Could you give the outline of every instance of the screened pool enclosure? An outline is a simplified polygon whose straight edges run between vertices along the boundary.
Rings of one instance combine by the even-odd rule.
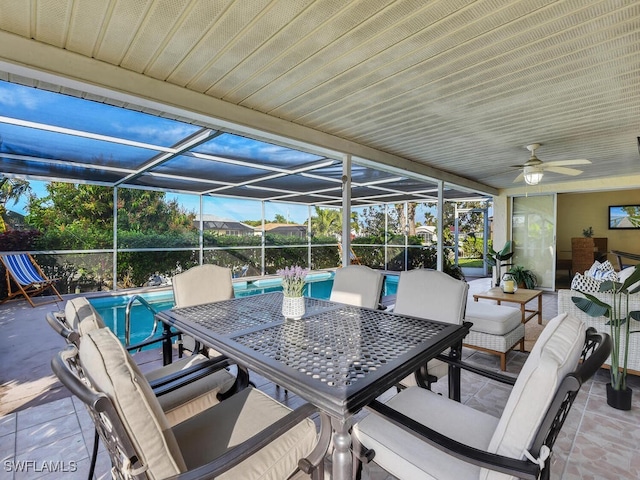
[[[113,289],[158,283],[178,271],[203,262],[230,266],[238,277],[271,274],[283,266],[296,264],[314,269],[334,268],[341,264],[340,247],[348,247],[353,259],[377,268],[397,271],[418,266],[437,251],[430,240],[415,234],[415,224],[426,223],[428,216],[437,217],[435,205],[463,202],[482,217],[476,237],[487,238],[487,195],[413,174],[341,153],[264,133],[221,128],[212,120],[194,119],[51,85],[29,86],[0,80],[0,163],[5,183],[28,181],[30,188],[18,198],[3,193],[7,231],[3,232],[1,250],[30,251],[52,276],[62,279],[64,291]],[[458,233],[458,208],[453,219],[442,218],[443,228]]]

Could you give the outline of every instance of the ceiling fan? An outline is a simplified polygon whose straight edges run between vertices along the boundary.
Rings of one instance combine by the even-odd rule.
[[[543,162],[536,157],[535,152],[542,144],[536,143],[525,146],[531,153],[529,160],[522,165],[514,165],[511,167],[522,168],[523,172],[515,178],[514,183],[524,180],[529,185],[537,185],[542,179],[545,171],[574,176],[582,173],[582,171],[574,168],[567,168],[568,165],[576,165],[591,164],[589,160],[585,159],[567,160]]]

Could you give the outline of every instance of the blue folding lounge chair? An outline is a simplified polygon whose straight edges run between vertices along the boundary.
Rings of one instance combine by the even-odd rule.
[[[7,289],[7,296],[1,303],[20,295],[25,297],[32,307],[36,306],[31,298],[49,289],[53,291],[56,296],[52,299],[37,303],[44,304],[63,300],[55,285],[55,280],[48,279],[31,255],[27,253],[22,254],[10,254],[0,255],[0,260],[4,266],[6,271]]]

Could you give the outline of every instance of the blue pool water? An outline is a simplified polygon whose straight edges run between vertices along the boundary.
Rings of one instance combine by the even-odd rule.
[[[132,295],[116,295],[88,299],[102,317],[105,323],[120,339],[124,344],[125,328],[125,309]],[[137,302],[133,306],[131,312],[131,343],[134,344],[142,341],[151,333],[154,322],[154,316],[146,307]],[[321,272],[308,276],[304,292],[305,296],[321,299],[329,299],[333,282],[333,272]],[[267,278],[246,282],[234,282],[234,290],[236,297],[252,295],[281,290],[281,283],[279,278]],[[171,290],[166,290],[155,292],[147,292],[140,295],[158,311],[166,310],[174,306],[173,294]],[[398,276],[386,276],[383,288],[383,295],[391,295],[396,293]],[[161,335],[160,327],[156,335]]]

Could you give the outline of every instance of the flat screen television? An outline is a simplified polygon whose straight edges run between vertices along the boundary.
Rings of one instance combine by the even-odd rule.
[[[640,205],[617,205],[613,206],[609,206],[608,213],[608,229],[636,229],[640,228]]]

